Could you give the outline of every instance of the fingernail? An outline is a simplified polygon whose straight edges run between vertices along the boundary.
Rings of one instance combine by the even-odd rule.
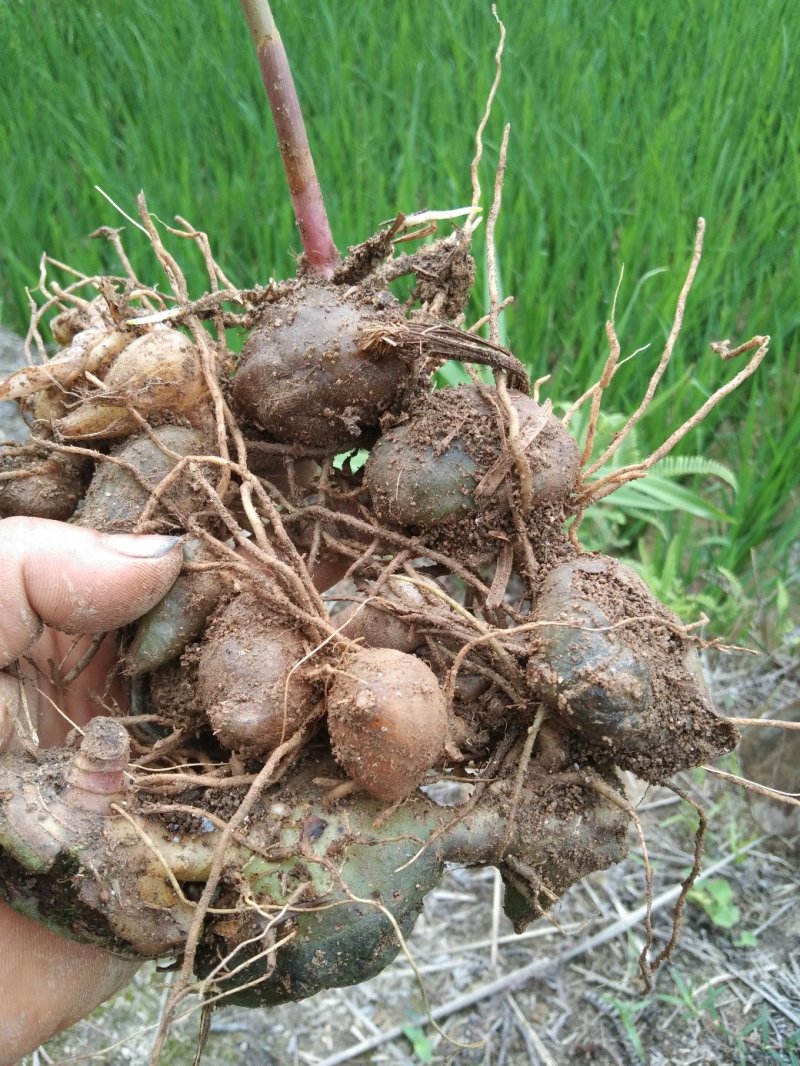
[[[105,544],[110,550],[127,557],[134,558],[157,558],[165,556],[180,542],[180,538],[176,536],[150,535],[111,534],[103,538]]]

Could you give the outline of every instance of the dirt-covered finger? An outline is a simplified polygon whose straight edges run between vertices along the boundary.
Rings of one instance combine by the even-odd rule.
[[[5,666],[27,650],[38,638],[44,624],[69,633],[98,633],[112,630],[139,617],[164,595],[180,572],[182,557],[177,538],[158,536],[111,536],[48,520],[11,518],[0,521],[0,586],[4,591],[3,611],[0,615],[0,666]]]

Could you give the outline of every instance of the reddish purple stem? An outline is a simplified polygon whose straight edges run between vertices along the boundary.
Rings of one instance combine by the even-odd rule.
[[[314,273],[328,278],[341,260],[333,240],[287,55],[266,0],[242,0],[242,6],[255,42],[260,67],[278,137],[280,150],[303,247],[309,268]]]

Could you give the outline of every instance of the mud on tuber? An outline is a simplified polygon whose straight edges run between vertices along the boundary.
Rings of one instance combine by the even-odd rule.
[[[697,639],[624,564],[581,549],[579,523],[588,506],[646,470],[765,358],[767,337],[746,343],[751,361],[646,462],[605,475],[589,457],[603,391],[618,367],[619,344],[609,323],[610,356],[602,378],[583,398],[591,407],[589,439],[576,442],[549,402],[531,395],[525,368],[498,340],[493,225],[500,207],[505,139],[486,233],[490,292],[488,340],[464,323],[474,267],[470,248],[480,215],[480,128],[473,172],[474,202],[462,226],[432,240],[429,224],[401,216],[340,258],[296,201],[306,252],[293,279],[235,290],[211,255],[208,238],[185,221],[158,226],[141,197],[138,217],[170,288],[164,292],[134,276],[117,230],[97,231],[114,245],[124,270],[116,277],[63,276],[45,256],[28,341],[30,364],[0,384],[0,398],[17,400],[32,428],[29,442],[0,450],[0,514],[56,518],[108,531],[169,532],[184,538],[184,572],[166,598],[119,638],[128,704],[98,693],[100,715],[64,750],[33,751],[20,721],[21,750],[0,759],[0,891],[12,905],[63,933],[126,955],[182,959],[169,1010],[191,989],[213,1003],[270,1004],[365,979],[392,960],[447,862],[495,865],[506,883],[505,908],[518,930],[546,912],[571,883],[624,857],[636,817],[624,796],[619,768],[656,783],[733,749],[736,729],[715,713],[698,666]],[[170,242],[197,244],[208,267],[209,291],[193,299]],[[494,385],[471,371],[472,384],[433,392],[432,371],[449,358],[492,368]],[[702,247],[702,224],[672,330],[638,420],[670,358]],[[465,799],[444,807],[420,789],[442,780],[462,781]],[[255,33],[264,70],[281,58]],[[227,346],[232,334],[245,335],[240,357]]]

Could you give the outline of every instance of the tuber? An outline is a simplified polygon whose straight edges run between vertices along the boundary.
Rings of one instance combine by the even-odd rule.
[[[133,407],[142,415],[167,411],[175,415],[185,414],[197,421],[203,417],[203,402],[208,394],[198,349],[184,334],[172,329],[159,329],[132,340],[116,356],[102,382],[102,389],[95,392],[56,423],[57,432],[64,438],[100,437],[113,438],[126,436],[139,428],[140,424],[128,408]]]
[[[263,605],[254,595],[244,594],[231,601],[209,624],[200,652],[198,680],[198,698],[217,738],[226,748],[262,755],[274,750],[310,718],[317,701],[314,685],[308,681],[301,670],[295,670],[309,649],[301,631],[266,613]]]
[[[384,320],[402,318],[394,301],[378,300],[362,299],[360,303],[346,293],[325,285],[309,285],[298,292],[291,303],[272,305],[266,317],[245,343],[233,387],[235,410],[276,439],[341,450],[354,446],[393,402],[409,376],[409,362],[399,355],[368,353],[362,342],[362,333]]]
[[[0,517],[23,515],[56,520],[66,520],[72,515],[81,498],[90,468],[90,462],[82,457],[41,449],[9,445],[0,447]]]
[[[365,469],[366,481],[376,513],[384,520],[407,526],[429,528],[488,506],[504,477],[498,466],[503,460],[504,444],[498,425],[501,410],[474,387],[464,386],[453,389],[444,389],[426,398],[421,410],[411,414],[410,419],[384,434],[372,450]],[[519,437],[529,469],[533,507],[563,504],[575,485],[579,466],[577,445],[549,411],[521,393],[510,393],[520,424]],[[495,485],[492,475],[500,473]]]
[[[447,716],[444,700],[436,677],[425,663],[402,651],[379,648],[360,650],[341,664],[329,689],[326,702],[328,726],[335,756],[353,781],[375,798],[391,803],[403,798],[415,788],[443,751],[447,737]]]
[[[652,782],[662,781],[678,771],[715,758],[733,749],[739,737],[733,726],[714,712],[697,656],[678,618],[654,598],[642,580],[631,569],[604,555],[584,555],[555,568],[545,577],[533,617],[539,624],[531,636],[528,678],[535,695],[544,701],[561,722],[580,733],[616,764]]]
[[[370,595],[365,602],[354,601],[333,617],[334,623],[343,635],[353,641],[360,641],[365,647],[394,649],[403,652],[413,652],[425,643],[425,638],[419,632],[419,622],[411,622],[404,616],[411,614],[424,618],[429,605],[418,587],[395,577],[390,577],[375,596]]]
[[[196,431],[185,426],[165,425],[133,437],[111,450],[112,461],[100,463],[86,492],[80,518],[81,525],[108,532],[133,532],[153,492],[180,460],[167,453],[172,452],[179,456],[204,453],[203,437]],[[187,475],[171,487],[166,498],[171,507],[190,515],[194,508],[195,493]],[[176,526],[176,519],[159,507],[156,513],[169,528]]]
[[[439,882],[445,862],[475,863],[489,860],[505,830],[511,794],[500,780],[491,795],[458,817],[418,793],[387,815],[382,803],[358,795],[341,800],[335,812],[324,807],[325,782],[334,769],[328,756],[308,753],[285,784],[271,787],[252,814],[247,831],[228,845],[215,910],[206,919],[196,965],[212,991],[228,994],[231,1001],[257,1007],[308,996],[324,988],[356,983],[378,972],[394,958],[400,948],[389,914],[407,934],[421,909],[424,895]],[[181,950],[196,908],[186,893],[206,882],[221,831],[199,812],[171,828],[169,816],[152,812],[146,790],[130,790],[106,804],[75,804],[70,793],[80,759],[83,789],[93,768],[108,775],[109,760],[95,760],[98,740],[107,756],[121,727],[107,719],[97,719],[79,753],[52,749],[33,757],[23,752],[6,755],[0,764],[0,895],[60,933],[124,954],[153,958]],[[572,774],[527,775],[513,857],[498,864],[507,886],[505,907],[519,929],[543,912],[572,883],[625,857],[629,817],[618,804],[575,783]],[[292,934],[276,954],[265,952],[265,939],[276,925],[269,915],[277,915],[278,933]]]

